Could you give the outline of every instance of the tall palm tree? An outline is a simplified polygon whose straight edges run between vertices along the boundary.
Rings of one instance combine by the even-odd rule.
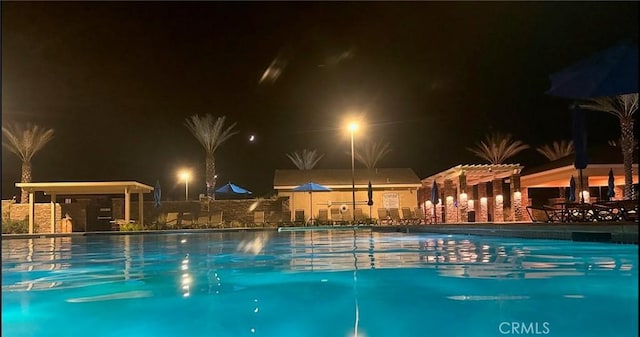
[[[611,97],[604,97],[591,99],[580,105],[581,108],[597,111],[607,112],[619,118],[621,133],[620,142],[623,159],[624,173],[625,177],[624,200],[635,199],[633,188],[633,173],[632,169],[634,145],[634,123],[633,116],[638,108],[638,93],[619,95]]]
[[[365,143],[354,152],[355,159],[362,163],[369,169],[375,168],[378,162],[391,152],[390,143],[384,143],[374,141]]]
[[[216,183],[215,164],[215,152],[220,145],[238,132],[233,130],[237,123],[234,123],[225,128],[224,127],[226,116],[214,118],[210,113],[202,117],[195,115],[191,116],[185,120],[185,125],[205,149],[206,159],[205,157],[206,171],[205,176],[207,195],[212,198],[215,198],[214,192]]]
[[[31,161],[34,155],[40,150],[53,138],[54,129],[46,129],[36,125],[29,124],[23,125],[16,123],[1,127],[4,138],[2,145],[10,151],[17,155],[22,162],[21,175],[21,182],[28,183],[32,181],[32,172]],[[23,189],[21,192],[21,203],[28,203],[28,194]]]
[[[316,149],[312,150],[304,149],[303,148],[302,153],[294,152],[286,154],[286,155],[294,164],[299,170],[309,170],[313,169],[324,155],[325,154],[319,154]]]
[[[573,142],[570,140],[561,140],[559,141],[554,141],[551,145],[547,144],[536,148],[536,151],[540,153],[546,157],[550,161],[554,161],[558,159],[566,157],[574,153]],[[565,187],[559,187],[559,198],[565,198]]]
[[[536,151],[540,153],[546,157],[550,161],[554,161],[558,159],[566,157],[574,153],[573,145],[573,141],[561,140],[559,141],[555,141],[551,144],[546,144],[536,148]]]
[[[502,164],[507,159],[515,155],[524,150],[530,147],[526,144],[519,140],[513,140],[511,134],[506,134],[499,132],[494,132],[487,135],[484,141],[476,144],[474,148],[466,148],[479,157],[490,162],[492,164]]]

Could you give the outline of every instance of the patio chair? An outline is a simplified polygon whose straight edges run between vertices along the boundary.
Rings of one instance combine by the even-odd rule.
[[[260,225],[264,226],[265,224],[265,212],[263,211],[254,211],[254,221],[253,221],[256,226]]]
[[[303,209],[296,209],[294,213],[294,224],[298,226],[300,226],[304,225],[306,221]]]
[[[342,222],[342,216],[340,212],[339,208],[331,208],[330,211],[331,219],[330,219],[332,224],[338,224]]]
[[[196,222],[196,226],[200,228],[208,228],[210,221],[209,213],[203,214],[202,213],[198,215]]]
[[[216,211],[212,211],[210,217],[210,225],[216,227],[224,227],[223,216],[223,212],[222,210],[218,210]]]
[[[401,208],[402,216],[402,221],[406,223],[416,223],[416,218],[415,214],[411,211],[410,207],[403,207]]]
[[[320,225],[327,225],[329,222],[328,214],[328,210],[326,209],[320,209],[318,212],[318,216],[317,223]]]
[[[165,218],[165,224],[170,228],[177,228],[180,224],[180,213],[178,212],[168,212]]]
[[[426,216],[423,208],[417,207],[414,210],[415,217],[418,223],[424,223],[426,220]]]
[[[355,218],[358,223],[365,223],[366,219],[367,219],[366,216],[365,216],[362,208],[356,208],[355,211]]]
[[[288,211],[282,211],[280,218],[278,222],[279,222],[281,226],[290,226],[292,222],[291,221],[291,211],[287,210]]]
[[[194,222],[194,218],[193,213],[189,212],[184,212],[182,216],[182,220],[181,225],[184,226],[189,226],[189,227],[193,226]]]
[[[386,208],[378,208],[378,217],[380,224],[389,224],[391,220],[391,219],[388,212]]]
[[[389,211],[389,216],[393,222],[397,224],[402,222],[402,219],[400,215],[399,210],[398,208],[390,208]]]

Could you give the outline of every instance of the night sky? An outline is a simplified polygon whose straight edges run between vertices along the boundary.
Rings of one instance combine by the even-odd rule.
[[[110,2],[2,2],[2,122],[29,122],[55,129],[55,137],[33,160],[33,181],[87,181],[136,180],[153,186],[159,178],[165,197],[179,199],[184,190],[175,173],[182,167],[190,167],[196,175],[190,186],[192,197],[204,192],[204,150],[183,124],[187,116],[209,113],[237,123],[238,134],[221,146],[216,154],[220,186],[230,180],[262,197],[271,194],[274,170],[296,168],[284,154],[308,148],[326,154],[316,168],[350,168],[349,140],[344,120],[355,113],[366,122],[366,128],[356,135],[356,144],[367,139],[390,142],[393,150],[378,167],[410,167],[422,178],[461,163],[484,163],[467,150],[492,130],[507,132],[533,146],[571,138],[570,101],[545,95],[551,84],[547,76],[624,39],[638,37],[638,2],[403,2],[324,2],[227,3],[219,2]],[[605,113],[588,112],[590,146],[619,138],[618,119]],[[2,198],[19,194],[13,185],[20,180],[20,163],[15,155],[2,149]],[[509,160],[529,166],[544,163],[547,159],[530,149]],[[280,76],[261,79],[271,63],[281,70]],[[256,142],[247,140],[254,133]]]

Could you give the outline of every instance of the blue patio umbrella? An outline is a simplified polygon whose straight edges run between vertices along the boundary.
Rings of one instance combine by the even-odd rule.
[[[431,195],[431,201],[433,205],[434,218],[434,222],[437,222],[436,207],[437,202],[438,204],[439,199],[439,195],[438,186],[435,180],[434,181],[432,186]]]
[[[252,195],[252,192],[251,192],[230,182],[215,190],[215,193],[217,193],[236,196],[242,196],[246,197]]]
[[[159,208],[161,205],[161,188],[159,180],[157,180],[154,189],[154,204],[156,208]]]
[[[550,75],[551,87],[546,93],[553,96],[578,99],[612,96],[638,92],[638,49],[637,38],[621,42],[607,49],[597,52],[586,58],[556,73]]]
[[[300,192],[302,191],[309,192],[310,196],[310,210],[311,214],[310,218],[310,222],[312,222],[313,218],[313,213],[312,192],[332,191],[331,190],[331,188],[312,182],[308,182],[308,183],[298,186],[292,189],[292,191]]]
[[[575,202],[576,198],[575,194],[576,192],[576,185],[575,180],[573,176],[571,176],[569,184],[569,201],[571,202]]]
[[[615,197],[615,179],[614,174],[612,169],[610,169],[608,176],[608,191],[607,195],[609,199]]]

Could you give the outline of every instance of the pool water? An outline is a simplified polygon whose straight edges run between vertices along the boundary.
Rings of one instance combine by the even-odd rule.
[[[303,336],[333,337],[360,336],[365,337],[546,335],[551,336],[638,336],[638,246],[562,241],[427,234],[381,233],[368,230],[286,232],[220,232],[131,235],[101,235],[24,239],[3,239],[2,244],[2,336],[174,337]]]

